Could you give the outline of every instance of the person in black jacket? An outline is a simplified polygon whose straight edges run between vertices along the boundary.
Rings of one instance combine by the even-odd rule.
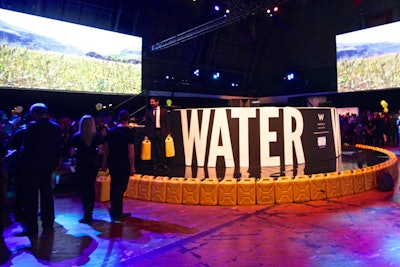
[[[92,116],[88,115],[84,115],[80,120],[78,132],[72,136],[71,141],[70,156],[76,156],[76,175],[84,213],[83,218],[78,222],[90,224],[92,221],[92,215],[94,207],[95,197],[95,185],[96,179],[100,166],[100,154],[102,150],[101,137],[98,132],[97,134],[95,122]]]
[[[52,174],[57,165],[59,153],[61,145],[61,133],[59,125],[49,119],[47,106],[42,103],[36,103],[31,106],[30,113],[32,120],[27,127],[21,151],[21,158],[24,172],[23,176],[24,206],[24,218],[25,220],[23,232],[15,233],[15,236],[34,236],[38,234],[38,208],[39,190],[40,192],[40,214],[44,236],[49,231],[53,231],[53,226],[55,218],[54,203],[54,199],[52,187]]]
[[[8,146],[10,148],[16,150],[15,155],[15,164],[13,165],[12,174],[14,178],[15,197],[14,204],[14,222],[21,222],[23,217],[24,194],[23,190],[24,186],[23,181],[23,171],[24,166],[22,166],[21,157],[21,149],[26,131],[28,122],[29,123],[30,119],[29,112],[24,117],[23,122],[16,130],[12,136],[11,141]]]
[[[108,165],[111,178],[110,191],[110,216],[113,221],[120,221],[130,217],[130,213],[123,213],[123,195],[126,190],[130,175],[135,175],[135,165],[134,161],[135,157],[134,150],[134,130],[129,128],[129,112],[125,110],[121,110],[118,115],[119,124],[115,127],[111,128],[105,138],[102,168],[104,171]]]

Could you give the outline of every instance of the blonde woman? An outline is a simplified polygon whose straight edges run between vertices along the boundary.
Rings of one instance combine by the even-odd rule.
[[[92,217],[95,199],[95,184],[96,178],[100,165],[100,157],[99,152],[102,151],[101,137],[98,132],[97,134],[95,122],[92,116],[88,115],[84,115],[80,120],[78,132],[73,135],[71,139],[71,144],[70,155],[76,157],[76,175],[78,184],[78,188],[80,193],[83,207],[84,215],[82,219],[78,222],[89,224],[92,222]]]

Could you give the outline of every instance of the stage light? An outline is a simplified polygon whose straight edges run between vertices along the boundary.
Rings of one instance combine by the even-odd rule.
[[[212,77],[215,81],[216,80],[220,78],[220,73],[218,72],[215,73],[214,72]]]
[[[200,70],[199,69],[195,69],[193,72],[193,74],[197,77],[201,76],[200,75]]]
[[[286,75],[287,80],[289,81],[293,80],[295,76],[294,73],[290,73]]]
[[[229,14],[230,12],[229,8],[228,10],[227,8],[225,11],[226,14]]]
[[[279,7],[277,6],[275,6],[272,10],[269,8],[266,9],[266,13],[269,14],[270,17],[274,16],[273,15],[273,13],[275,13],[279,11]]]
[[[214,5],[214,11],[219,12],[220,10],[220,6],[218,5]]]
[[[231,87],[238,87],[239,85],[237,83],[233,82],[231,83]]]

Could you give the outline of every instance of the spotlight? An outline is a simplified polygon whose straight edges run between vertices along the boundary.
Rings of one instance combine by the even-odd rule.
[[[193,74],[197,77],[201,76],[200,75],[200,70],[199,69],[195,69],[193,72]]]
[[[216,79],[220,78],[220,73],[219,72],[213,73],[212,79],[213,78],[214,80],[218,80]]]
[[[271,9],[269,8],[266,9],[266,13],[269,14],[270,17],[274,16],[273,15],[273,13],[277,13],[279,11],[279,7],[277,6],[275,6],[275,7]]]
[[[293,73],[288,73],[284,79],[289,81],[294,80],[295,76],[295,74]]]
[[[220,6],[218,5],[214,5],[214,11],[219,12],[220,10]]]

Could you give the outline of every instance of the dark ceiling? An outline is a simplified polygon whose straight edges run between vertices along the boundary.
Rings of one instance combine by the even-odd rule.
[[[284,1],[250,0],[112,0],[1,0],[0,7],[32,14],[86,25],[143,37],[143,87],[147,90],[173,91],[254,96],[267,96],[332,91],[336,91],[336,72],[335,35],[393,21],[399,20],[400,1],[352,0],[288,0]],[[217,2],[232,10],[231,15],[238,16],[238,21],[160,51],[151,51],[151,45],[223,16],[212,11],[212,7]],[[265,11],[265,7],[273,7],[275,3],[279,3],[279,11],[271,18]],[[295,79],[290,82],[282,80],[289,71],[295,73]],[[221,72],[221,78],[218,82],[211,79],[211,74],[216,71]],[[202,76],[197,78],[192,75],[195,68],[200,69]],[[166,75],[174,76],[174,80],[165,80]],[[238,87],[231,87],[232,82],[238,83]]]

